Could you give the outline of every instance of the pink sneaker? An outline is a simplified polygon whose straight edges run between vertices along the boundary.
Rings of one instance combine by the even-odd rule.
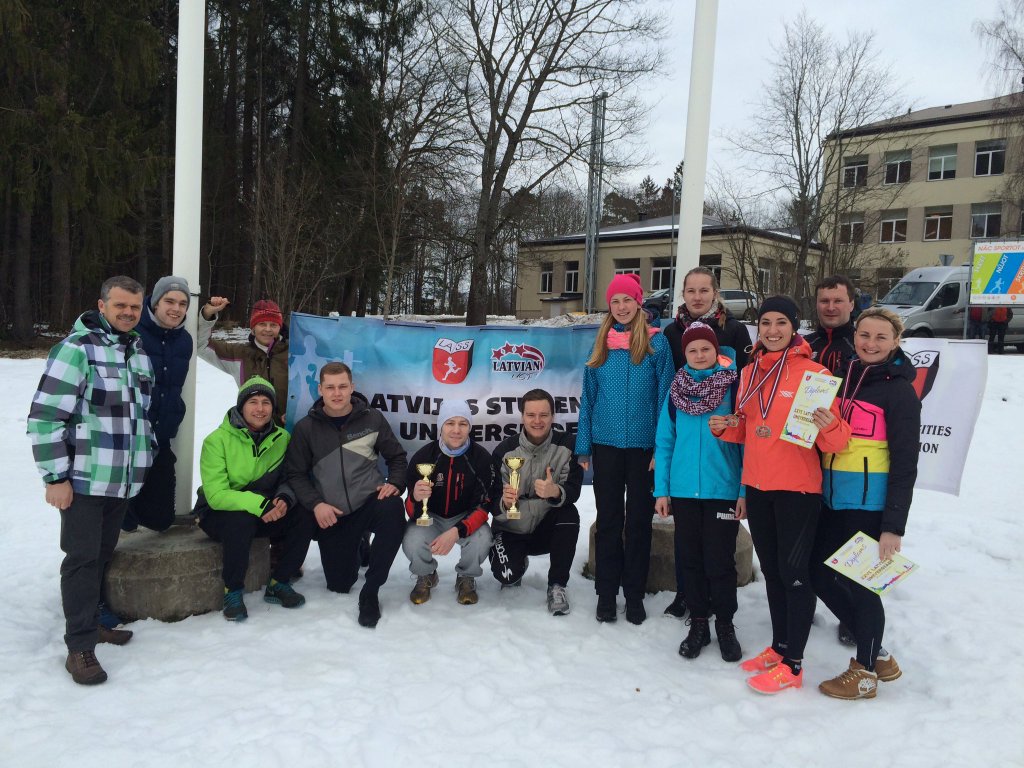
[[[747,682],[750,687],[758,693],[767,694],[776,694],[788,688],[802,688],[802,671],[795,676],[787,665],[780,663],[773,668],[749,678]]]
[[[740,663],[740,669],[749,672],[763,672],[773,668],[780,664],[782,660],[782,656],[769,646],[757,655]]]

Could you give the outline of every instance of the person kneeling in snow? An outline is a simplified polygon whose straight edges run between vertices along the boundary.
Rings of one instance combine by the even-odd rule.
[[[465,400],[444,400],[438,412],[438,440],[422,447],[411,459],[412,468],[425,464],[433,465],[433,470],[428,478],[414,480],[414,473],[410,473],[406,509],[409,520],[403,538],[403,550],[410,561],[410,571],[418,578],[409,598],[416,605],[430,600],[431,589],[438,584],[436,555],[448,555],[457,542],[462,550],[456,569],[456,596],[459,603],[465,605],[476,604],[478,600],[475,581],[482,573],[482,566],[493,540],[487,522],[491,500],[497,496],[498,488],[489,453],[470,438],[472,419],[470,407]],[[424,499],[433,522],[429,527],[416,524]]]
[[[281,546],[281,555],[273,570],[264,594],[264,601],[295,609],[304,604],[305,598],[291,587],[289,579],[297,572],[307,553],[313,532],[313,516],[296,505],[294,493],[285,482],[283,462],[290,435],[283,428],[273,423],[277,394],[270,382],[260,377],[252,377],[240,387],[236,406],[229,409],[221,425],[203,441],[200,465],[202,482],[195,511],[199,518],[199,525],[210,537],[223,544],[224,617],[230,621],[242,621],[248,616],[243,600],[245,575],[248,567],[251,542],[254,537],[273,537]]]
[[[546,606],[553,616],[567,615],[570,611],[566,590],[579,533],[580,517],[575,505],[582,489],[583,470],[573,452],[574,438],[565,433],[553,431],[554,400],[544,389],[534,389],[524,394],[520,407],[524,418],[521,434],[505,439],[493,452],[495,466],[503,481],[502,494],[496,500],[493,522],[495,534],[490,560],[493,575],[504,586],[518,586],[528,566],[528,556],[550,553]],[[509,470],[503,460],[512,456],[524,458],[517,492],[509,483]],[[514,502],[520,513],[519,519],[508,519],[508,511]]]

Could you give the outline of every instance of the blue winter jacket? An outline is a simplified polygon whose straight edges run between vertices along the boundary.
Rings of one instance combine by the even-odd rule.
[[[727,415],[733,411],[732,387],[715,410],[706,414],[692,415],[676,408],[670,397],[666,398],[658,421],[655,451],[654,497],[667,496],[694,499],[735,499],[741,497],[742,446],[717,439],[709,430],[708,421],[712,415]],[[720,370],[735,370],[736,366],[732,359],[725,367],[720,362],[708,369],[697,371],[686,365],[682,368],[699,382]]]
[[[185,321],[173,329],[161,328],[151,310],[151,297],[147,296],[140,321],[136,329],[142,340],[142,345],[151,361],[156,376],[150,406],[147,413],[157,444],[161,448],[169,446],[171,439],[175,437],[185,414],[185,405],[181,394],[188,373],[193,351],[192,338],[185,328]]]
[[[593,443],[620,448],[653,448],[659,410],[668,390],[675,372],[669,344],[662,333],[656,333],[649,340],[654,351],[638,365],[633,364],[628,350],[620,349],[609,350],[605,363],[597,368],[585,367],[575,453],[581,457],[591,457]],[[613,326],[618,332],[626,329],[620,323]]]

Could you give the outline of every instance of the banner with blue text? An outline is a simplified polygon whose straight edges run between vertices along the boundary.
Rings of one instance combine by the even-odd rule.
[[[473,438],[490,451],[507,435],[517,433],[521,420],[517,399],[532,388],[545,388],[555,399],[555,428],[576,432],[583,366],[594,344],[596,325],[561,328],[518,326],[485,326],[475,327],[387,322],[376,318],[324,317],[292,313],[290,331],[289,398],[286,415],[289,427],[310,408],[317,397],[318,370],[326,361],[344,361],[353,371],[354,388],[387,418],[396,435],[410,453],[436,437],[436,413],[444,398],[467,399],[474,414]]]

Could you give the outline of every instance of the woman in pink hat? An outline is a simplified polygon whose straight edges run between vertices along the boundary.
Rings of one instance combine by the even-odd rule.
[[[643,294],[638,274],[615,275],[606,292],[609,312],[599,329],[591,355],[585,366],[576,450],[585,469],[594,464],[594,492],[597,511],[595,584],[598,597],[596,617],[600,623],[617,620],[617,596],[621,587],[626,600],[626,619],[639,625],[647,618],[643,602],[649,565],[653,511],[652,472],[657,418],[675,372],[666,338],[648,325],[641,307]]]

